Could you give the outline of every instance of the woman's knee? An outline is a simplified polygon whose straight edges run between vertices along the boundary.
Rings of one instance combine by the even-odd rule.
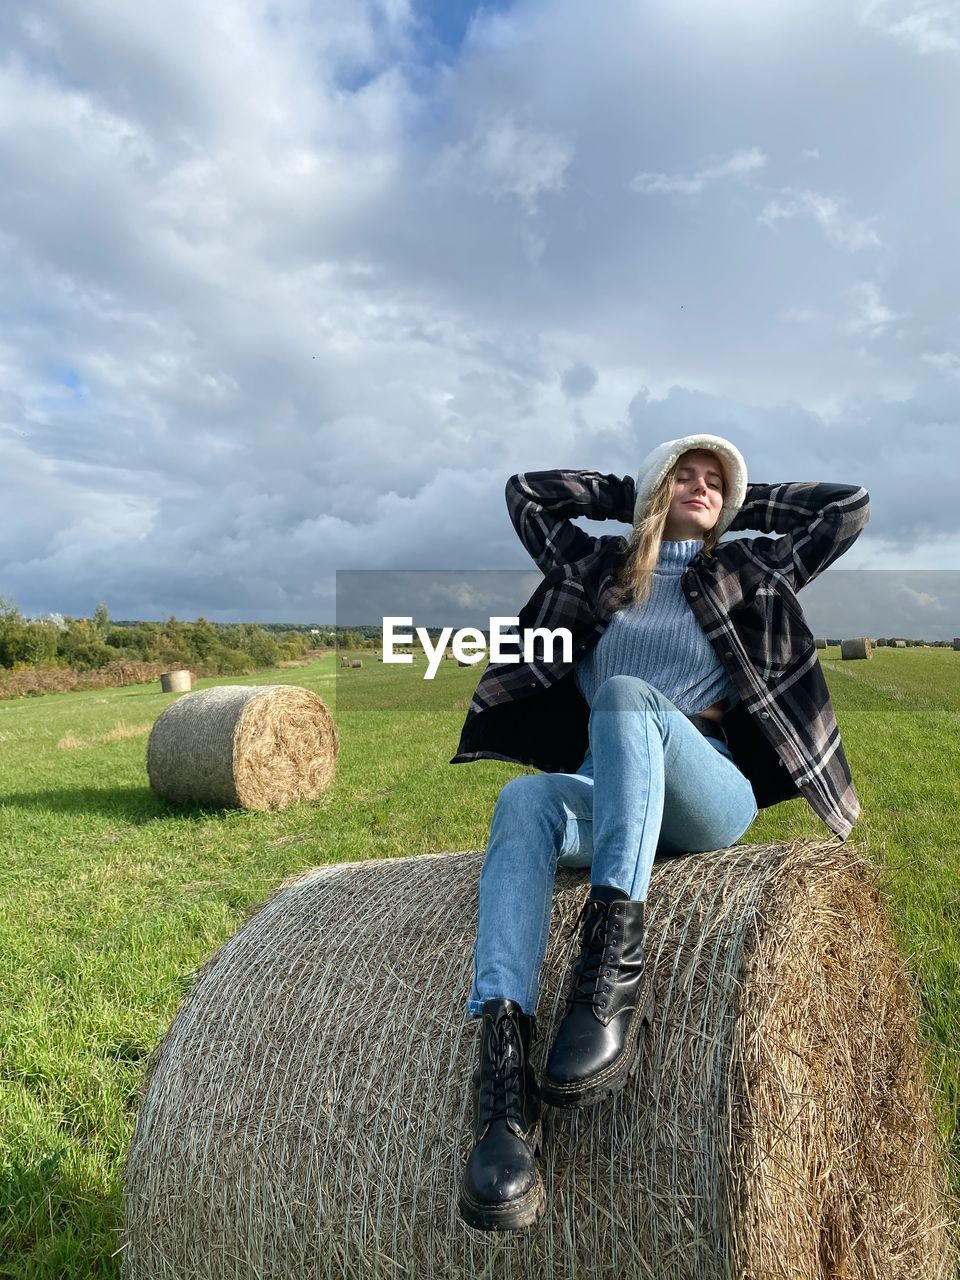
[[[634,709],[652,703],[658,695],[658,691],[642,677],[619,673],[608,677],[600,686],[593,698],[592,709]]]
[[[556,775],[545,773],[516,776],[504,784],[497,798],[491,822],[491,832],[502,825],[512,833],[521,832],[535,838],[535,845],[554,851],[566,825],[567,813],[562,790]]]
[[[503,820],[534,820],[539,817],[560,814],[559,800],[550,785],[551,774],[531,774],[518,776],[507,781],[501,789],[495,804],[494,815]]]

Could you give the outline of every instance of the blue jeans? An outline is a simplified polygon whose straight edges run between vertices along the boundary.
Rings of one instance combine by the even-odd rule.
[[[527,1013],[536,1012],[540,972],[548,938],[556,866],[591,868],[591,883],[616,886],[632,899],[645,900],[654,855],[708,851],[736,844],[759,812],[750,782],[735,764],[726,742],[704,736],[685,714],[643,678],[617,674],[605,680],[595,694],[588,722],[589,751],[575,774],[544,773],[516,776],[503,786],[495,805],[481,873],[472,989],[467,1004],[468,1015],[480,1017],[484,1000],[509,997]]]

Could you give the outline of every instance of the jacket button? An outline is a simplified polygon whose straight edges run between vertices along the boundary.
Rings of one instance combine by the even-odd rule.
[[[764,711],[760,713],[762,719],[763,718],[769,718],[769,713],[765,711]]]
[[[725,658],[732,658],[733,656],[732,652],[730,651],[726,651],[724,655]]]
[[[697,598],[699,594],[697,591],[691,591],[690,594],[690,598]]]

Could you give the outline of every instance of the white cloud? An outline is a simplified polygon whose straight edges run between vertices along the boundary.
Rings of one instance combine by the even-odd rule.
[[[631,189],[644,194],[700,194],[708,185],[731,177],[736,178],[758,171],[767,164],[767,157],[760,148],[753,147],[735,152],[729,159],[718,164],[705,166],[695,171],[691,176],[685,177],[653,172],[640,171],[635,174],[629,184]]]
[[[860,20],[865,26],[879,31],[906,44],[922,55],[960,52],[960,14],[955,3],[928,3],[924,0],[867,0],[861,11]]]
[[[823,313],[816,308],[803,306],[791,306],[784,309],[778,313],[778,318],[790,323],[806,324],[818,321]]]
[[[845,332],[855,335],[864,334],[872,339],[883,335],[895,320],[906,318],[909,313],[893,311],[882,302],[878,285],[872,281],[862,281],[848,287],[845,293],[848,309],[848,315],[842,326]]]
[[[563,191],[565,175],[574,157],[574,148],[568,140],[558,135],[518,126],[510,114],[485,119],[478,123],[470,137],[449,146],[441,153],[433,170],[432,181],[462,182],[471,190],[480,194],[491,193],[495,198],[513,196],[528,216],[536,215],[543,195]]]
[[[938,596],[931,593],[915,590],[908,585],[902,583],[897,589],[899,594],[905,598],[911,607],[941,613],[945,612],[945,606]]]
[[[772,227],[779,221],[808,216],[820,227],[828,243],[835,247],[854,252],[868,248],[880,247],[883,243],[871,224],[877,220],[877,214],[868,219],[859,219],[845,213],[845,199],[808,190],[787,190],[767,202],[757,217],[758,224]]]
[[[942,352],[925,352],[920,356],[923,361],[943,374],[956,378],[960,378],[960,353],[944,351]]]

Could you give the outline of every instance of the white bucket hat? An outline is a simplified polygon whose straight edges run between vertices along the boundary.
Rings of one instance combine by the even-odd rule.
[[[747,483],[747,468],[742,454],[728,439],[711,434],[696,434],[664,442],[654,447],[641,462],[636,481],[636,499],[633,518],[634,527],[646,516],[654,493],[676,460],[690,449],[705,449],[714,452],[720,459],[724,470],[725,488],[724,502],[715,527],[717,538],[727,529],[745,500]]]

